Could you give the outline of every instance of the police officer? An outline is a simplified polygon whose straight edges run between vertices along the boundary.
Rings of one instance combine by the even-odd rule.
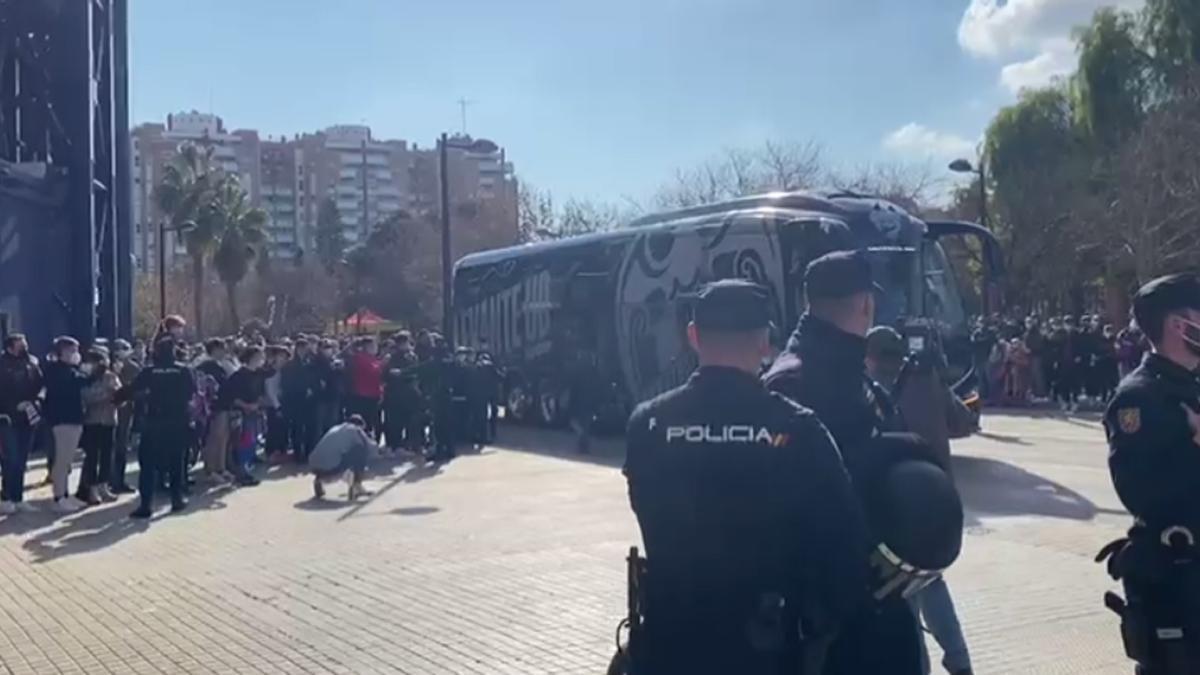
[[[189,444],[189,404],[195,391],[193,376],[186,366],[176,361],[176,343],[167,336],[155,343],[152,364],[142,370],[132,384],[119,394],[119,398],[126,399],[132,397],[142,401],[145,407],[146,415],[138,451],[140,505],[130,516],[142,520],[152,516],[155,488],[164,472],[169,478],[173,513],[187,508],[184,498],[184,454]]]
[[[764,388],[756,374],[769,348],[769,299],[764,288],[739,279],[712,283],[700,291],[687,339],[698,355],[699,367],[685,384],[637,407],[629,421],[625,467],[631,503],[640,527],[647,557],[646,610],[639,644],[631,644],[632,673],[796,673],[858,601],[866,578],[866,533],[860,510],[830,435],[811,412]]]
[[[1126,597],[1107,596],[1107,604],[1122,616],[1122,631],[1127,654],[1139,664],[1138,672],[1147,675],[1200,672],[1200,575],[1194,538],[1200,533],[1200,384],[1195,373],[1200,363],[1200,281],[1192,274],[1178,274],[1155,279],[1138,290],[1133,302],[1133,316],[1152,346],[1139,367],[1122,381],[1103,418],[1110,448],[1109,465],[1117,495],[1136,520],[1126,539],[1112,543],[1102,551],[1101,559],[1115,553],[1109,561],[1109,573],[1123,581]]]
[[[870,263],[864,251],[838,251],[812,261],[805,271],[805,291],[808,308],[783,351],[764,378],[768,388],[812,409],[832,434],[864,506],[878,503],[877,489],[889,468],[904,460],[922,460],[937,464],[934,454],[919,442],[880,443],[881,432],[900,430],[900,420],[885,392],[865,374],[866,336],[874,321],[875,299]],[[829,652],[828,673],[851,675],[859,673],[917,674],[921,673],[921,647],[916,621],[904,600],[893,592],[863,607],[843,629]],[[867,515],[875,542],[882,539],[881,524],[869,509]],[[953,512],[940,523],[953,530]],[[956,547],[948,556],[932,555],[951,560],[958,555]],[[961,503],[957,536],[961,544]]]

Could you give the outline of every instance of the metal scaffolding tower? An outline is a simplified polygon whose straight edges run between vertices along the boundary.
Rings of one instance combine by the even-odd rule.
[[[0,272],[40,276],[18,286],[54,288],[49,304],[39,300],[35,291],[7,302],[15,315],[14,329],[34,334],[66,331],[86,343],[98,336],[128,336],[132,329],[132,241],[127,72],[127,0],[0,0],[0,190],[8,189],[10,199],[22,184],[26,198],[44,190],[44,210],[28,210],[23,222],[9,223],[8,239],[16,249],[0,255]],[[57,253],[66,264],[50,259]],[[0,295],[0,312],[6,299]]]

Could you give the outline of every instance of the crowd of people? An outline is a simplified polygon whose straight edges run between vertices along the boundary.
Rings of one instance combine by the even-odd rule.
[[[1010,318],[993,317],[977,319],[971,337],[974,367],[980,376],[980,390],[985,400],[994,405],[1022,405],[1037,402],[1054,402],[1066,411],[1075,411],[1082,405],[1102,405],[1111,398],[1120,379],[1139,365],[1148,345],[1145,337],[1133,324],[1118,328],[1094,314],[1078,317],[1070,316]]]
[[[260,466],[293,462],[313,469],[315,496],[324,497],[323,482],[346,474],[352,498],[362,493],[363,440],[373,452],[435,462],[450,460],[461,444],[485,444],[495,437],[501,374],[486,349],[452,348],[438,333],[400,331],[388,336],[324,337],[304,334],[270,341],[260,334],[187,342],[185,321],[179,316],[169,316],[149,343],[99,339],[84,348],[73,337],[58,337],[42,359],[33,355],[23,334],[7,335],[0,358],[0,435],[1,515],[37,510],[24,499],[25,475],[30,455],[44,450],[55,512],[68,513],[134,492],[125,479],[129,453],[136,450],[142,470],[138,488],[143,504],[133,515],[146,518],[153,509],[153,490],[168,482],[174,510],[184,509],[192,467],[198,467],[194,480],[247,487],[259,484]],[[71,481],[77,451],[84,455],[78,477]]]

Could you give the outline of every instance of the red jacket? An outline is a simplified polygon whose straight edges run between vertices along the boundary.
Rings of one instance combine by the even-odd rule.
[[[383,360],[366,352],[359,352],[350,356],[347,366],[349,381],[349,393],[355,396],[377,399],[382,398],[383,388]]]

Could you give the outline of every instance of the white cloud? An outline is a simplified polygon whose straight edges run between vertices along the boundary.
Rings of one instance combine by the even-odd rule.
[[[1007,62],[1000,72],[1000,84],[1015,94],[1023,88],[1041,86],[1072,71],[1076,64],[1075,44],[1071,34],[1075,27],[1088,23],[1097,9],[1108,5],[1123,9],[1138,9],[1144,4],[1144,0],[970,0],[958,27],[958,43],[968,54]]]
[[[1047,42],[1068,38],[1073,28],[1087,23],[1098,8],[1109,6],[1128,9],[1140,7],[1144,0],[970,0],[958,27],[958,41],[965,50],[973,55],[1000,58],[1010,57],[1017,53],[1028,53],[1032,51],[1043,51]]]
[[[919,158],[953,159],[962,156],[974,156],[976,143],[970,140],[952,133],[934,130],[913,121],[885,135],[882,141],[883,148],[891,152]]]
[[[1051,83],[1055,78],[1069,74],[1076,68],[1077,60],[1074,45],[1070,40],[1063,39],[1046,43],[1045,50],[1029,60],[1011,63],[1003,67],[1000,74],[1000,82],[1013,94],[1019,93],[1022,89],[1040,87]]]

